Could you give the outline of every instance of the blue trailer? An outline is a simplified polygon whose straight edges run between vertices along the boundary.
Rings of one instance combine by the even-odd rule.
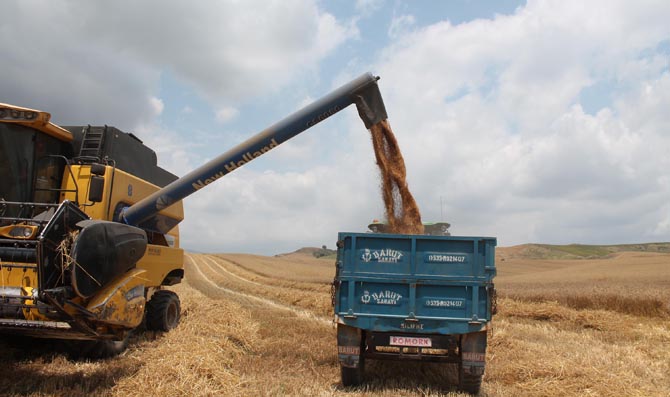
[[[487,237],[469,237],[383,234],[375,233],[340,233],[338,237],[337,269],[334,282],[333,305],[337,324],[338,356],[341,368],[342,382],[345,386],[360,384],[363,380],[365,359],[418,360],[459,364],[459,389],[476,395],[479,391],[484,370],[487,335],[491,319],[497,308],[493,280],[496,274],[495,259],[496,238]]]

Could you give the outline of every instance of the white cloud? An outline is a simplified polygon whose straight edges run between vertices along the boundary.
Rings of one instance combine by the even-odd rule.
[[[60,123],[109,123],[109,119],[125,121],[115,125],[130,130],[137,124],[149,122],[154,114],[151,99],[155,95],[161,72],[168,71],[180,82],[193,88],[211,102],[222,104],[248,99],[256,95],[275,91],[302,74],[313,69],[323,57],[350,37],[355,26],[344,26],[330,14],[323,12],[314,1],[253,1],[237,2],[210,1],[188,2],[153,0],[139,2],[125,0],[101,3],[73,0],[54,2],[37,0],[3,2],[3,15],[13,15],[2,22],[1,64],[4,77],[0,83],[0,92],[17,104],[49,110]]]
[[[670,38],[670,26],[663,21],[670,17],[670,5],[658,3],[643,8],[626,2],[530,2],[513,15],[455,25],[443,22],[402,34],[394,44],[385,49],[378,68],[390,117],[408,163],[409,181],[427,219],[438,215],[439,196],[445,196],[454,232],[464,234],[491,234],[499,236],[501,244],[529,242],[621,242],[657,239],[667,217],[661,210],[670,198],[670,189],[657,181],[667,172],[670,151],[669,118],[670,98],[667,55],[657,53],[658,44]],[[585,114],[579,103],[579,92],[596,83],[611,81],[613,102],[594,115]]]
[[[203,162],[201,156],[197,155],[203,150],[204,144],[185,139],[178,133],[154,123],[148,123],[137,126],[134,131],[137,135],[142,137],[143,143],[149,147],[157,153],[158,165],[178,176],[184,175]]]
[[[404,34],[406,34],[415,26],[416,20],[413,15],[401,15],[397,17],[394,16],[390,24],[388,31],[388,36],[394,39]]]
[[[632,89],[617,99],[615,106],[617,113],[621,115],[622,120],[633,128],[638,129],[646,136],[652,137],[660,135],[665,131],[670,131],[670,114],[667,110],[670,105],[670,56],[667,56],[664,71],[655,76],[651,76],[647,79],[640,79],[638,84],[632,87]]]
[[[233,120],[238,116],[239,112],[239,110],[233,107],[221,107],[216,113],[216,120],[221,123],[225,123],[229,122]]]
[[[358,37],[359,32],[356,26],[355,22],[350,22],[346,25],[342,25],[333,15],[325,13],[318,17],[318,25],[315,43],[315,49],[317,52],[318,57],[324,57],[346,40]]]
[[[384,0],[356,0],[355,7],[356,11],[360,13],[364,16],[368,16],[372,14],[381,8],[384,4]]]
[[[164,102],[160,98],[152,97],[150,99],[149,97],[150,104],[153,110],[155,115],[157,116],[161,115],[164,109]]]

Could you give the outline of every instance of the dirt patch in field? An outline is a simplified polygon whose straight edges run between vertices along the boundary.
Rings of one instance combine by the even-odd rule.
[[[385,206],[385,212],[391,233],[406,234],[423,234],[424,230],[419,209],[407,185],[405,162],[394,134],[387,120],[383,120],[370,128],[377,165],[380,169],[382,194]]]

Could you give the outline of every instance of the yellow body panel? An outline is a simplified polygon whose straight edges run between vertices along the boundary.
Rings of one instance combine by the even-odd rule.
[[[96,315],[96,320],[106,324],[122,326],[128,328],[136,328],[141,322],[144,314],[144,310],[146,301],[145,297],[146,271],[141,269],[134,269],[116,279],[103,289],[92,299],[88,302],[87,309]]]
[[[36,264],[30,264],[6,263],[0,262],[0,288],[5,289],[14,289],[16,293],[21,293],[21,295],[26,296],[27,288],[32,288],[37,287],[38,282],[37,277],[37,268]]]
[[[160,285],[167,275],[173,270],[183,268],[183,250],[179,248],[173,248],[164,246],[152,245],[148,245],[146,253],[137,264],[137,268],[147,270],[146,277],[148,286],[155,286]]]
[[[33,288],[37,288],[38,284],[37,264],[13,263],[0,263],[0,288],[2,288],[5,296],[33,297]],[[36,309],[24,308],[22,310],[26,319],[31,320],[42,320],[45,318],[38,313]],[[22,302],[27,305],[33,305],[33,300],[27,299]]]
[[[0,287],[14,286],[19,287],[37,287],[37,266],[34,264],[0,263]]]
[[[110,166],[106,166],[103,196],[102,202],[96,203],[88,202],[88,198],[91,176],[91,165],[71,165],[72,176],[66,171],[63,182],[63,190],[74,190],[78,187],[79,197],[75,196],[74,192],[65,192],[61,194],[61,201],[66,200],[75,201],[79,199],[80,204],[86,204],[80,208],[93,219],[114,220],[114,212],[118,205],[131,206],[147,196],[159,190],[159,187],[134,176],[124,171]],[[183,205],[181,201],[159,212],[159,214],[172,218],[178,221],[183,220]],[[178,228],[175,228],[168,233],[178,240]]]

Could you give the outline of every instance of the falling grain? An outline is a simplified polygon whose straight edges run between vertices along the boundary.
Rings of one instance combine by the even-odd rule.
[[[406,234],[423,234],[424,230],[419,209],[407,185],[405,162],[394,134],[387,120],[383,120],[370,128],[377,165],[380,169],[382,194],[385,206],[385,212],[391,233]]]

